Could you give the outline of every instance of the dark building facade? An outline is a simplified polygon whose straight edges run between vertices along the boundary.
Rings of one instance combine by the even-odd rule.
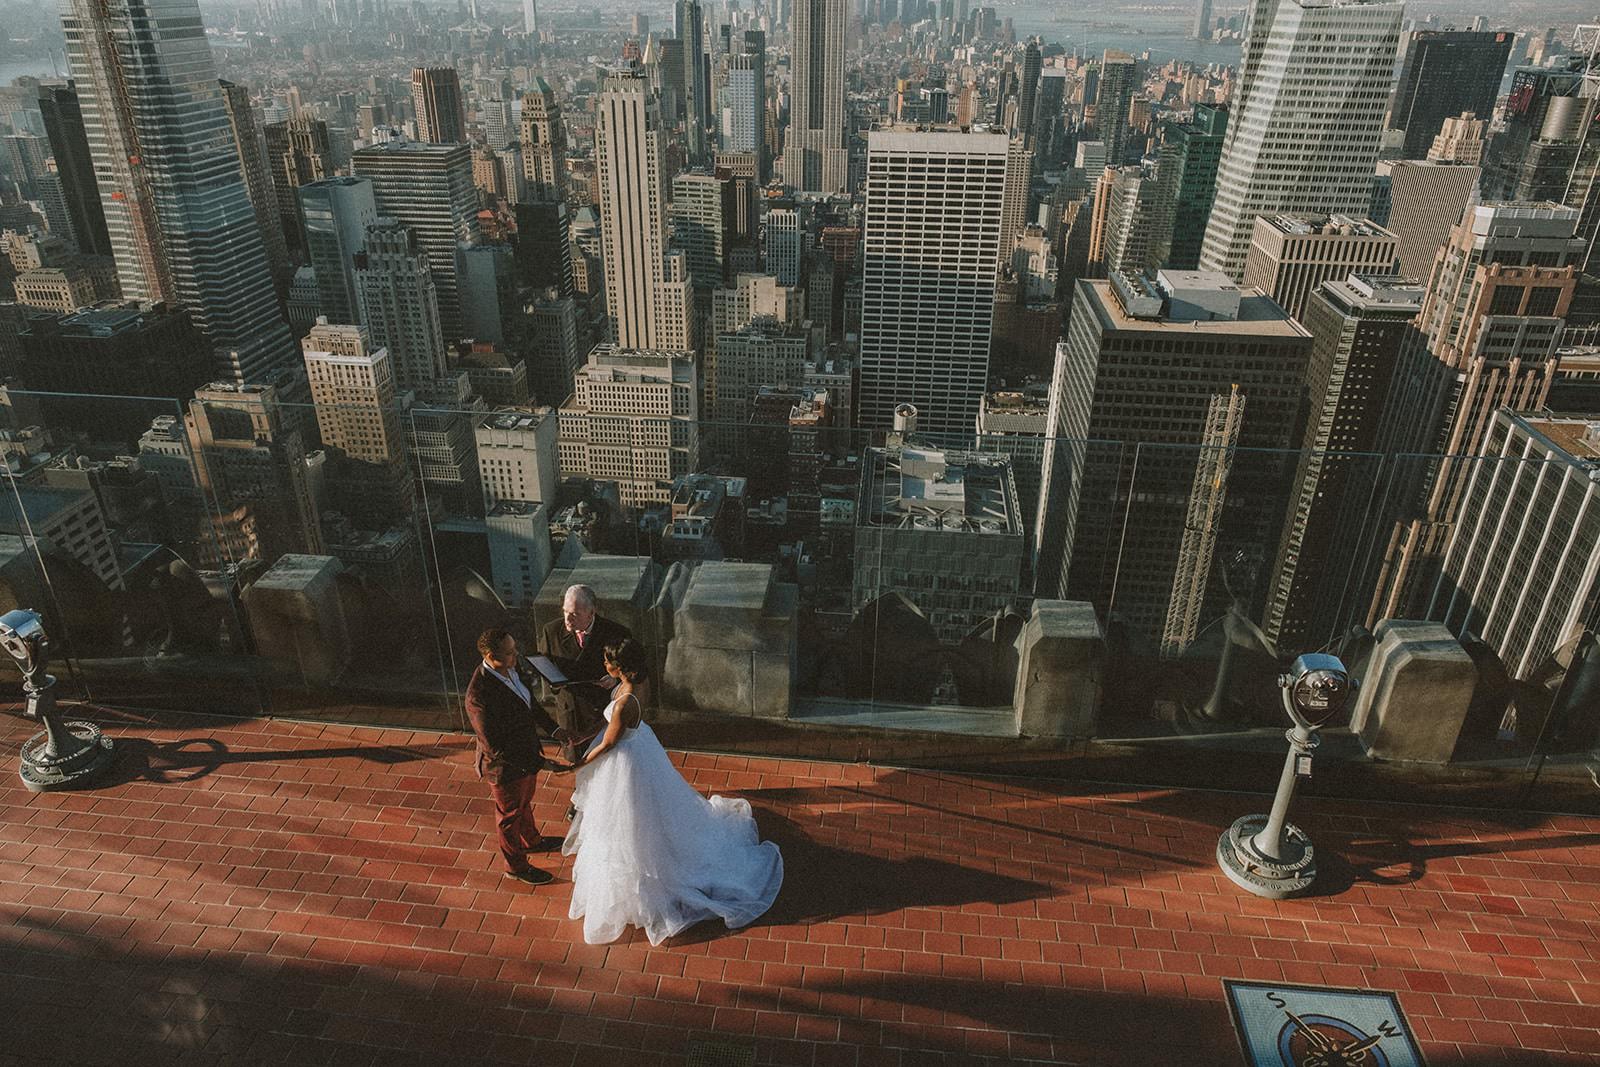
[[[79,251],[86,254],[112,256],[112,250],[95,178],[93,164],[77,93],[70,83],[66,86],[40,86],[39,91],[39,107],[56,165],[67,209]]]
[[[1163,261],[1167,268],[1179,270],[1197,269],[1208,222],[1215,197],[1218,171],[1229,115],[1226,106],[1197,104],[1190,122],[1171,124],[1165,127],[1160,157],[1160,180],[1172,202],[1166,217],[1172,220],[1170,243]]]
[[[18,338],[21,353],[20,376],[28,391],[78,395],[40,397],[41,407],[50,429],[83,432],[95,440],[135,442],[156,414],[174,414],[210,378],[213,368],[211,346],[186,312],[161,305],[124,305],[85,309],[66,316],[40,315],[29,319]]]
[[[1403,158],[1424,159],[1444,120],[1470,111],[1476,119],[1491,119],[1515,34],[1508,31],[1440,31],[1420,30],[1411,32],[1390,109],[1389,128],[1406,130]]]

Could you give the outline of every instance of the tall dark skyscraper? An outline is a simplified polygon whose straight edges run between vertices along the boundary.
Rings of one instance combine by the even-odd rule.
[[[1390,107],[1388,128],[1406,131],[1402,158],[1423,159],[1445,119],[1471,112],[1478,119],[1491,119],[1515,33],[1504,31],[1436,31],[1420,30],[1409,33],[1399,79]]]
[[[697,0],[678,0],[676,10],[678,39],[682,42],[686,143],[689,161],[695,164],[705,163],[709,149],[708,133],[711,125],[711,108],[708,61],[705,45],[704,8]]]
[[[62,12],[68,57],[77,86],[99,192],[124,297],[131,300],[164,300],[187,307],[208,335],[215,351],[218,377],[252,382],[297,362],[297,352],[274,291],[267,253],[247,189],[214,61],[196,0],[168,0],[155,8],[144,3],[111,8],[88,0],[68,0]]]
[[[424,142],[444,144],[464,144],[468,141],[464,104],[457,71],[452,67],[418,68],[411,72],[411,90],[416,122],[417,139]]]
[[[1125,52],[1107,49],[1103,54],[1095,108],[1095,125],[1101,140],[1106,144],[1106,165],[1119,167],[1123,164],[1128,138],[1128,116],[1131,102],[1137,86],[1137,63],[1133,56]]]
[[[1358,577],[1372,537],[1362,494],[1379,471],[1375,450],[1384,400],[1404,354],[1421,346],[1423,339],[1415,324],[1424,296],[1423,290],[1398,278],[1356,275],[1322,284],[1310,297],[1302,320],[1312,336],[1307,378],[1310,417],[1299,445],[1298,464],[1268,594],[1262,629],[1286,651],[1318,647],[1366,608]]]
[[[1238,556],[1247,562],[1232,575],[1236,596],[1258,597],[1267,566],[1262,546],[1276,546],[1299,416],[1311,336],[1259,290],[1239,288],[1215,272],[1162,272],[1155,281],[1127,276],[1077,282],[1067,338],[1059,345],[1051,393],[1050,436],[1042,472],[1037,595],[1089,600],[1102,610],[1113,610],[1138,638],[1175,652],[1227,607],[1218,573]]]
[[[80,253],[111,257],[113,253],[96,183],[92,157],[76,90],[70,83],[66,87],[53,85],[39,87],[39,107],[56,166],[73,233]]]
[[[1032,131],[1042,63],[1039,45],[1037,39],[1030,39],[1025,47],[1018,91],[1017,132],[1027,138]]]
[[[1164,127],[1159,167],[1161,185],[1169,200],[1169,206],[1163,217],[1172,220],[1169,243],[1159,259],[1170,269],[1189,270],[1197,268],[1209,218],[1216,194],[1217,176],[1229,114],[1225,105],[1197,104],[1190,122]]]

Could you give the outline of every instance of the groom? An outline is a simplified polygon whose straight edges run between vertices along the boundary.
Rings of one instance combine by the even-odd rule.
[[[549,851],[560,846],[562,838],[540,836],[531,810],[539,769],[570,770],[569,766],[543,758],[540,732],[565,743],[568,736],[534,698],[529,681],[519,670],[516,642],[507,629],[495,627],[483,631],[477,644],[482,660],[466,685],[465,708],[477,741],[477,771],[488,782],[495,809],[497,840],[507,876],[535,886],[552,881],[553,875],[531,865],[528,854]]]

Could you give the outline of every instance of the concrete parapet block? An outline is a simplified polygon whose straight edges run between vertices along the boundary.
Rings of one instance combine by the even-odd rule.
[[[798,591],[794,586],[775,581],[771,565],[706,561],[695,568],[676,603],[662,686],[663,704],[673,709],[745,717],[786,719],[793,704],[798,634]]]
[[[1018,736],[1050,738],[1085,738],[1094,736],[1101,695],[1101,684],[1104,655],[1104,634],[1092,605],[1081,601],[1035,600],[1031,614],[1018,637],[1019,667],[1014,703]]]
[[[243,598],[250,629],[258,652],[280,670],[298,676],[307,686],[335,682],[349,660],[350,640],[338,579],[344,568],[335,557],[287,554],[280,557],[269,570],[246,589]]]
[[[1450,762],[1479,680],[1474,662],[1446,627],[1439,623],[1407,620],[1384,620],[1375,631],[1376,644],[1367,667],[1351,723],[1351,731],[1359,736],[1369,756],[1378,759],[1442,764]]]

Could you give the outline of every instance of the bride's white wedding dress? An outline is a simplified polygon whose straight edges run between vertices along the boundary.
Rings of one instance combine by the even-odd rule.
[[[614,748],[577,772],[573,803],[578,810],[562,847],[563,855],[575,855],[570,919],[583,918],[584,941],[596,945],[617,940],[629,924],[641,926],[654,946],[705,919],[722,918],[730,929],[745,926],[767,911],[777,897],[783,878],[782,858],[776,843],[760,842],[749,803],[741,798],[703,797],[681,775],[648,725],[642,723],[623,732]],[[608,724],[617,707],[614,700],[603,712]]]

